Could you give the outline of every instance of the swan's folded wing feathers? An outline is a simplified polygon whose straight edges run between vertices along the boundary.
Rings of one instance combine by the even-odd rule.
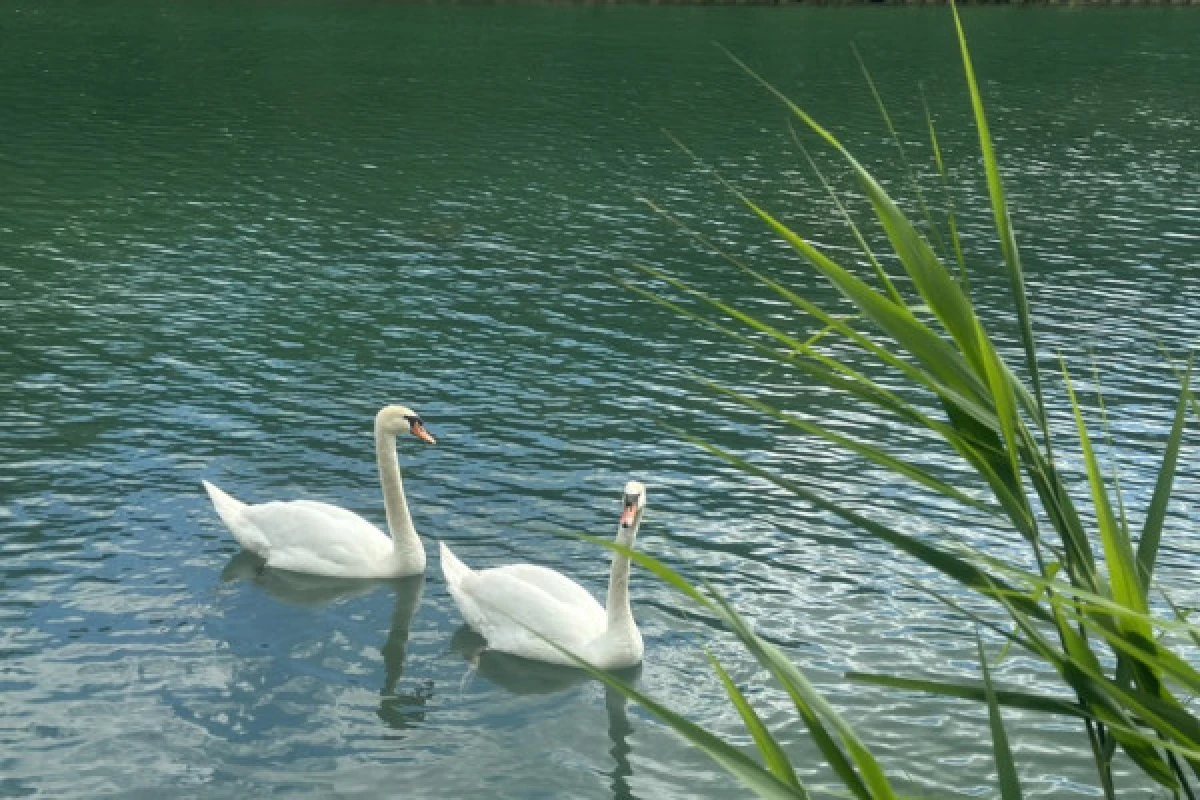
[[[598,603],[592,594],[579,584],[556,570],[533,564],[515,564],[497,568],[507,572],[520,580],[537,587],[569,607],[582,609],[591,607],[594,613],[605,615],[604,608]]]
[[[325,503],[302,500],[285,502],[278,501],[247,507],[243,513],[245,519],[267,534],[270,546],[268,562],[271,566],[297,571],[327,574],[347,574],[379,563],[392,553],[393,546],[390,538],[357,514]]]
[[[604,632],[606,619],[603,609],[588,595],[591,605],[579,607],[565,603],[539,586],[521,579],[519,572],[507,567],[479,571],[460,588],[473,600],[472,618],[467,620],[488,642],[490,649],[563,663],[564,658],[556,649],[543,641],[543,637],[569,650],[578,650]]]

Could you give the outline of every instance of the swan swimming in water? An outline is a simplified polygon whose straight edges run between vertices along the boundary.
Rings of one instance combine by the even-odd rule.
[[[376,453],[390,537],[357,514],[333,505],[305,500],[248,505],[237,500],[208,481],[202,481],[220,517],[242,547],[263,559],[268,567],[297,572],[348,578],[391,578],[424,573],[427,557],[413,524],[406,502],[396,451],[396,436],[410,434],[431,445],[436,442],[414,410],[393,404],[380,410],[375,419]]]
[[[606,607],[601,606],[586,589],[557,571],[526,563],[474,571],[462,563],[443,542],[440,547],[442,568],[449,591],[469,627],[485,637],[489,649],[540,661],[576,667],[575,661],[546,641],[552,642],[596,667],[610,670],[630,667],[642,662],[643,642],[631,612],[628,590],[630,559],[623,553],[613,553]],[[646,488],[639,482],[631,481],[625,486],[616,542],[632,549],[646,503]]]

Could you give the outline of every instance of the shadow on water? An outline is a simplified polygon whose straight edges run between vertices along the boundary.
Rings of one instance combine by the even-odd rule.
[[[594,680],[589,674],[579,669],[545,663],[486,649],[486,640],[464,624],[453,634],[449,649],[462,655],[475,673],[489,682],[517,695],[539,695],[562,691]],[[621,694],[606,686],[605,705],[608,721],[608,732],[612,745],[609,752],[615,762],[610,774],[613,800],[634,800],[629,780],[633,772],[629,757],[632,750],[627,738],[634,731],[627,712],[627,702]],[[641,672],[641,665],[617,671],[612,673],[627,683],[635,681]]]
[[[396,691],[403,675],[408,640],[413,616],[421,598],[425,579],[423,575],[391,580],[360,580],[303,574],[267,568],[262,559],[244,551],[232,557],[221,573],[222,582],[248,581],[263,589],[268,595],[290,604],[305,607],[322,607],[337,600],[364,595],[382,586],[389,586],[395,594],[395,602],[387,636],[381,648],[385,670],[378,716],[389,727],[398,730],[406,729],[424,720],[424,710],[433,694],[433,680],[425,680],[409,691]]]

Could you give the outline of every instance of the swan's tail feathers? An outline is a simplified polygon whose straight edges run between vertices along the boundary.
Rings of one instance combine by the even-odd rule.
[[[439,542],[439,548],[442,570],[448,586],[453,594],[461,587],[466,579],[473,575],[473,571],[454,555],[444,542]]]
[[[246,550],[266,558],[269,548],[269,543],[257,528],[243,516],[247,506],[206,480],[201,481],[219,516],[241,546]]]

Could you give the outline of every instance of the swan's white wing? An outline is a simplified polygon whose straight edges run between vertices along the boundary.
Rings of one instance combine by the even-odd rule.
[[[497,568],[524,582],[537,587],[566,605],[582,609],[591,607],[593,614],[606,616],[605,610],[584,587],[556,570],[532,564],[516,564]]]
[[[254,527],[268,543],[269,549],[264,555],[269,565],[282,569],[328,575],[362,575],[391,556],[394,544],[387,535],[358,515],[333,505],[312,501],[300,500],[287,502],[273,502],[245,507],[242,512],[243,521]]]
[[[515,565],[480,571],[467,577],[457,588],[469,602],[459,604],[467,622],[485,638],[492,649],[538,660],[570,664],[574,662],[544,641],[542,637],[577,653],[588,643],[604,633],[607,621],[605,611],[582,587],[572,584],[586,599],[585,603],[564,602],[541,586],[523,579],[531,570],[548,571],[526,565]],[[560,575],[557,581],[550,579],[556,591],[562,592],[569,580]],[[539,573],[537,579],[547,584],[546,576]]]

